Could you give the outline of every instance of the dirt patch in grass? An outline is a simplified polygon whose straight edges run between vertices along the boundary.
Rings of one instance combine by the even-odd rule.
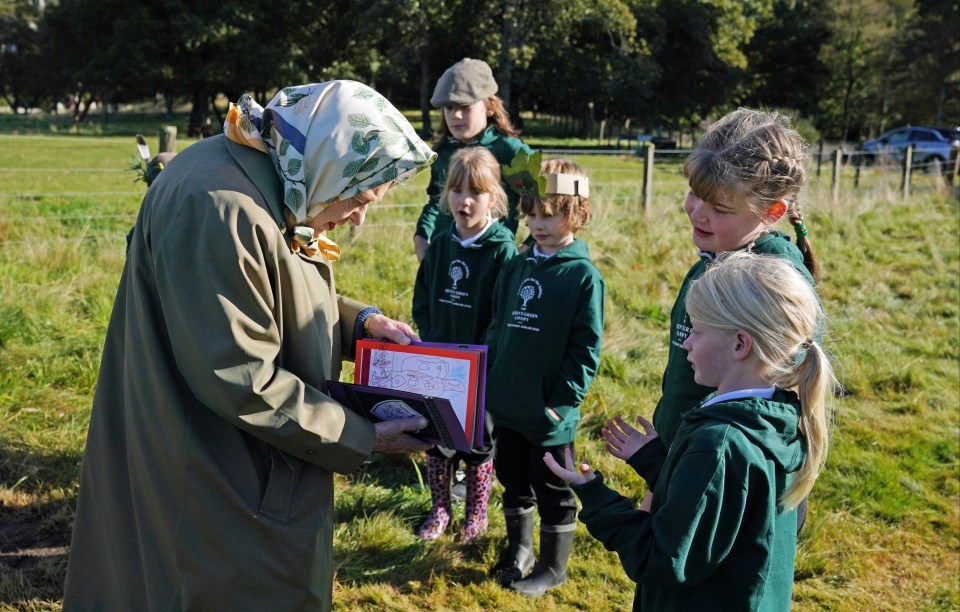
[[[0,509],[0,608],[9,605],[16,609],[35,609],[40,601],[46,601],[45,609],[49,609],[49,604],[60,601],[65,577],[70,537],[70,525],[66,513],[72,510],[66,503],[57,503],[39,507],[14,508],[4,505]]]

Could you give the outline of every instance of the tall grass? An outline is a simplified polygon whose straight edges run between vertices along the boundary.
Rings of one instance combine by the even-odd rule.
[[[960,218],[956,201],[938,191],[932,177],[915,176],[915,195],[908,203],[897,200],[898,177],[871,176],[868,188],[832,203],[826,176],[810,190],[808,224],[826,270],[820,292],[831,318],[826,344],[836,356],[846,395],[839,400],[830,459],[811,497],[811,511],[798,548],[794,604],[796,610],[953,610],[960,607],[960,326]],[[102,342],[124,256],[124,235],[133,222],[144,188],[123,168],[134,148],[132,138],[0,137],[0,575],[0,609],[58,610],[83,446]],[[568,583],[534,602],[499,588],[485,576],[505,538],[497,488],[493,494],[490,534],[464,547],[454,539],[464,510],[457,506],[451,535],[426,544],[412,533],[429,506],[429,494],[418,486],[417,457],[378,455],[353,474],[337,477],[335,606],[339,609],[590,610],[629,608],[633,588],[616,559],[579,527]],[[678,284],[696,256],[681,208],[685,185],[677,164],[658,164],[654,200],[646,213],[640,209],[640,163],[631,157],[576,157],[592,176],[597,217],[583,235],[608,284],[602,369],[585,402],[578,446],[618,489],[639,499],[645,487],[637,476],[603,452],[598,431],[604,419],[615,414],[649,416],[656,401],[667,348],[667,321]],[[390,192],[384,203],[370,210],[364,228],[336,230],[346,256],[337,265],[339,290],[380,306],[390,315],[408,320],[415,267],[411,236],[425,184],[424,177]]]

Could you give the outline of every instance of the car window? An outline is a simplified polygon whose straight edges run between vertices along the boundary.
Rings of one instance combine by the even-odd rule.
[[[907,144],[905,143],[909,140],[910,130],[900,130],[889,133],[887,137],[887,142],[892,145]]]
[[[960,128],[936,128],[939,133],[947,140],[953,140],[960,139]]]
[[[931,141],[938,140],[933,133],[928,131],[922,130],[913,130],[912,135],[912,140],[917,141]]]

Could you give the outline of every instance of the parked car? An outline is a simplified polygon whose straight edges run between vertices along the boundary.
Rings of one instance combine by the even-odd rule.
[[[860,148],[863,153],[859,156],[866,165],[870,165],[885,157],[902,164],[905,149],[909,145],[913,145],[912,165],[929,171],[933,170],[934,162],[940,162],[942,169],[946,170],[950,156],[951,147],[960,145],[960,128],[942,128],[923,126],[906,126],[886,132],[878,138],[864,141]]]
[[[644,146],[644,143],[652,143],[657,149],[668,150],[676,149],[677,144],[676,141],[668,137],[660,135],[641,134],[637,136],[637,147]]]

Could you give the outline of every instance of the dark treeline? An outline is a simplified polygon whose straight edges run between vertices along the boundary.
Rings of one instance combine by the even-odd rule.
[[[280,86],[349,77],[374,85],[400,107],[421,108],[429,127],[428,102],[435,80],[446,67],[465,56],[484,59],[494,67],[503,96],[515,118],[523,110],[569,118],[583,136],[592,135],[599,121],[657,131],[692,130],[705,120],[739,105],[788,110],[826,138],[853,140],[903,123],[955,125],[960,122],[960,2],[953,0],[500,0],[482,3],[471,0],[248,0],[233,3],[211,0],[0,0],[0,96],[13,110],[49,109],[69,97],[76,121],[83,121],[93,99],[110,105],[162,98],[170,111],[181,102],[191,103],[190,131],[195,134],[224,111],[212,103],[220,93],[233,101],[243,92],[252,92],[262,102]]]

